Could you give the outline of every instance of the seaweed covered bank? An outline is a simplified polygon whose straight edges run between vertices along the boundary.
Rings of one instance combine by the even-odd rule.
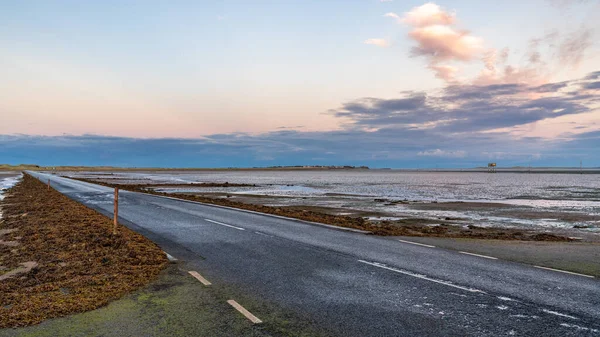
[[[4,199],[0,203],[4,213],[0,222],[0,328],[15,327],[36,324],[46,319],[95,309],[151,282],[167,264],[166,256],[158,246],[144,237],[120,225],[116,235],[112,235],[112,220],[72,200],[53,189],[48,190],[45,184],[28,175],[24,175],[19,183],[5,192]]]

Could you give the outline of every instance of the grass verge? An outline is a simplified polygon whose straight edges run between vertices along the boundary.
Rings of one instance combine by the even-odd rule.
[[[0,327],[16,327],[36,324],[46,319],[98,308],[148,283],[155,278],[167,263],[165,255],[157,245],[144,237],[120,225],[116,236],[111,235],[112,221],[104,216],[70,199],[53,189],[47,190],[47,186],[25,173],[22,181],[7,192],[6,197],[1,203],[3,218],[0,223]]]
[[[66,336],[101,336],[106,337],[137,336],[200,336],[213,337],[217,336],[272,337],[313,337],[331,335],[317,327],[313,326],[310,321],[303,320],[291,314],[282,312],[269,304],[265,304],[260,300],[252,300],[239,295],[238,290],[216,285],[205,287],[185,271],[188,267],[183,261],[167,266],[152,283],[96,310],[47,320],[37,325],[15,329],[0,329],[0,337],[43,337]],[[238,301],[266,322],[262,324],[254,325],[225,301],[233,298]]]

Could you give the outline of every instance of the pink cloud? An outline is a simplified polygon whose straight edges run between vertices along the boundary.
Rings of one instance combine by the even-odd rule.
[[[458,68],[450,65],[442,65],[432,64],[428,67],[435,72],[435,76],[447,82],[452,82],[456,81],[456,75],[459,70]]]
[[[414,28],[408,35],[419,44],[412,49],[412,55],[429,57],[431,62],[452,61],[469,61],[478,57],[482,51],[482,40],[476,37],[472,36],[466,31],[458,31],[452,27],[440,25],[433,25]]]
[[[426,3],[407,12],[401,17],[394,13],[388,13],[383,16],[393,18],[401,24],[410,26],[411,30],[408,35],[416,44],[411,51],[411,55],[417,57],[425,57],[428,61],[428,68],[435,72],[435,76],[448,82],[454,82],[459,68],[451,63],[462,62],[468,62],[480,58],[483,52],[483,40],[470,34],[468,31],[455,27],[456,15],[443,9],[434,3]]]
[[[372,38],[365,40],[363,43],[365,44],[374,45],[376,46],[385,48],[390,46],[390,42],[388,40],[381,38]]]
[[[413,8],[411,11],[407,12],[401,20],[404,23],[414,27],[423,27],[435,25],[453,25],[456,19],[455,14],[445,11],[439,6],[433,3],[427,3],[421,6]]]
[[[458,26],[457,14],[430,2],[414,8],[401,15],[391,12],[384,15],[409,28],[408,37],[415,43],[411,50],[411,56],[422,58],[427,62],[427,68],[434,72],[436,77],[452,84],[458,83],[457,77],[463,65],[481,61],[483,68],[478,76],[470,80],[463,80],[464,84],[473,83],[482,85],[506,83],[520,83],[532,85],[540,85],[546,83],[556,74],[565,69],[577,68],[585,58],[590,47],[594,45],[594,31],[584,26],[577,28],[551,32],[537,38],[531,39],[523,55],[517,57],[518,63],[509,65],[509,51],[507,47],[502,49],[490,48],[483,39],[474,35],[468,30]]]
[[[577,68],[584,59],[588,50],[593,44],[593,30],[583,27],[569,32],[554,31],[538,38],[534,38],[529,41],[529,46],[525,54],[526,63],[518,65],[507,65],[508,49],[504,49],[499,53],[493,49],[487,52],[482,59],[486,69],[473,81],[477,84],[484,85],[502,83],[522,83],[532,85],[541,85],[551,80],[554,75],[562,70]],[[503,57],[495,57],[497,53]]]

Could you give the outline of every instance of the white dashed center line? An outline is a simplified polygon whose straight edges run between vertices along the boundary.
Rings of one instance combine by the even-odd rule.
[[[496,260],[499,258],[483,255],[477,254],[463,251],[459,251],[459,253],[475,256],[483,258]]]
[[[191,275],[199,281],[200,281],[203,285],[208,286],[212,284],[198,273],[199,272],[193,271],[189,271],[190,276]]]
[[[256,324],[262,323],[262,320],[261,320],[255,316],[239,304],[234,300],[229,300],[226,302],[235,308],[235,309],[241,313],[248,319],[253,323]]]
[[[410,241],[402,240],[398,239],[399,243],[400,242],[416,245],[432,248],[436,248],[435,246],[431,245],[424,244]]]
[[[558,312],[545,309],[541,310],[546,313],[562,317],[573,319],[577,320],[579,318],[569,315]]]
[[[230,225],[216,221],[208,219],[203,219],[206,221],[223,226],[224,226],[232,228],[239,230],[245,230],[244,228],[238,227],[231,225]]]

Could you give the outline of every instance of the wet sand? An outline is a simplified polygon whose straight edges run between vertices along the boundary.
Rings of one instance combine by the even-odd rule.
[[[242,196],[229,194],[208,196],[204,193],[171,193],[161,192],[160,186],[153,187],[145,184],[118,184],[100,179],[73,178],[79,180],[127,190],[174,197],[192,201],[243,209],[343,227],[364,230],[376,235],[389,236],[398,236],[402,235],[413,236],[456,237],[487,239],[536,241],[548,241],[567,242],[579,240],[568,236],[525,229],[486,227],[450,222],[457,219],[447,219],[442,222],[438,219],[413,217],[401,219],[369,218],[355,214],[358,210],[342,204],[342,209],[351,209],[355,213],[349,212],[342,213],[330,205],[323,205],[323,199],[318,207],[311,205],[269,205],[263,195],[258,203],[250,202]],[[375,202],[382,202],[376,198]],[[309,199],[314,202],[314,198]]]
[[[11,177],[14,177],[20,175],[20,173],[19,172],[7,171],[0,171],[0,180]]]
[[[480,213],[492,217],[528,220],[554,220],[570,223],[572,227],[536,228],[515,225],[502,227],[513,230],[533,230],[543,233],[550,233],[570,237],[575,237],[579,240],[591,242],[600,242],[600,232],[594,231],[593,227],[584,223],[596,222],[600,225],[600,217],[579,212],[561,212],[538,209],[534,207],[492,202],[448,202],[398,201],[377,198],[366,200],[340,194],[306,198],[215,192],[179,192],[171,194],[195,195],[201,197],[223,199],[250,204],[277,207],[283,207],[296,210],[308,210],[335,216],[339,215],[355,217],[363,217],[378,222],[385,221],[402,225],[409,223],[416,223],[424,225],[442,225],[453,226],[498,228],[498,226],[488,225],[486,216],[479,220],[475,220],[463,214]],[[162,187],[156,186],[157,191]],[[416,214],[412,211],[421,211]]]

